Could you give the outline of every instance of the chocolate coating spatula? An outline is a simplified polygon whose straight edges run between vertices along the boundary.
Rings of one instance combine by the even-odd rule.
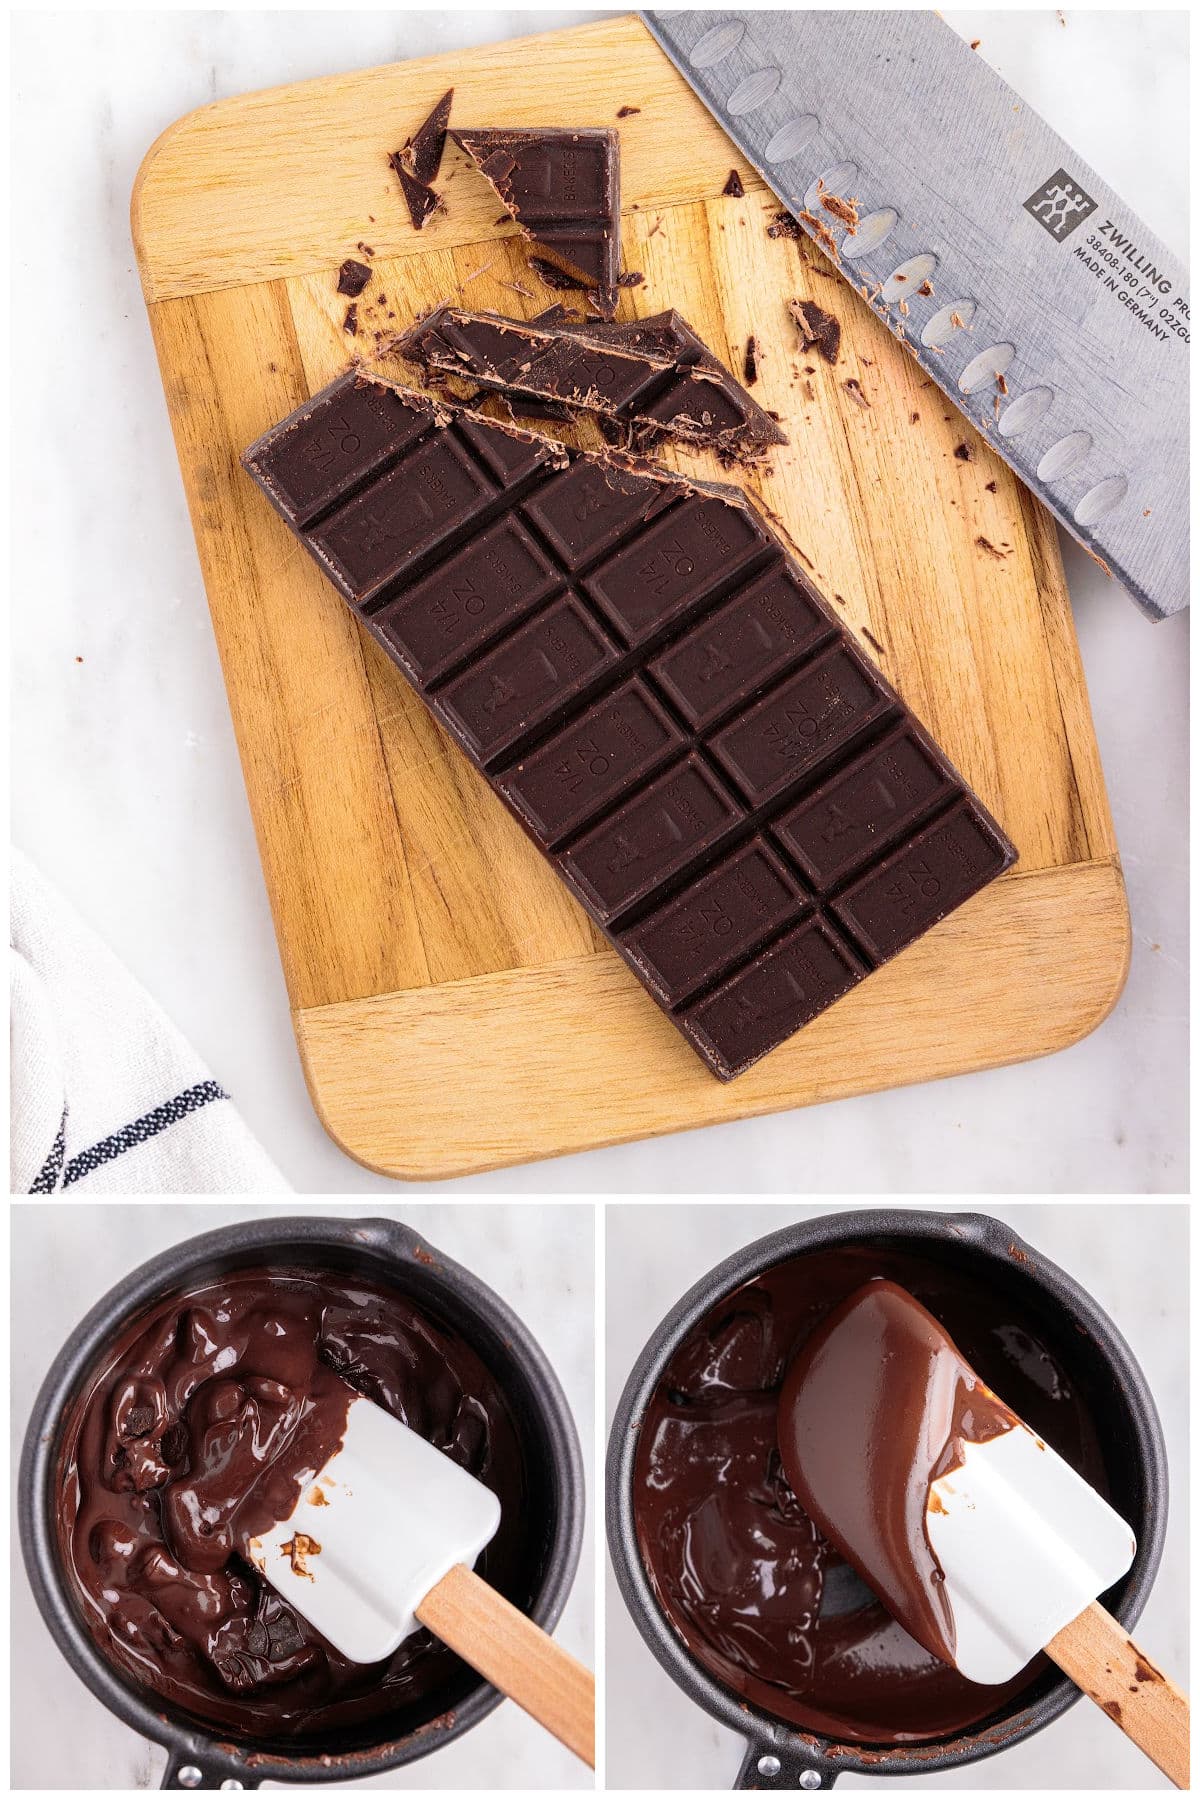
[[[271,1474],[272,1491],[297,1494],[285,1517],[247,1539],[246,1554],[269,1582],[347,1658],[366,1665],[385,1658],[423,1625],[585,1761],[594,1767],[594,1685],[592,1675],[473,1571],[474,1562],[500,1525],[500,1504],[493,1492],[443,1452],[369,1400],[347,1389],[348,1403],[342,1441],[319,1469],[287,1464],[286,1452]]]
[[[789,1371],[779,1399],[778,1429],[781,1460],[792,1489],[816,1524],[917,1642],[970,1679],[982,1684],[1005,1684],[1043,1649],[1180,1788],[1188,1785],[1188,1701],[1096,1601],[1131,1566],[1137,1546],[1132,1532],[1111,1507],[983,1383],[933,1317],[907,1291],[881,1278],[852,1294],[805,1344]]]

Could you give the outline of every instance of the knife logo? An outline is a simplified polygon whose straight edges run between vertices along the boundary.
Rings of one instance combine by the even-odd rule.
[[[1061,167],[1024,202],[1024,209],[1058,242],[1064,241],[1072,231],[1096,210],[1096,201]]]

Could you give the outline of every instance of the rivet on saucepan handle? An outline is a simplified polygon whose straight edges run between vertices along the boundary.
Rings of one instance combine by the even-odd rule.
[[[769,1739],[759,1738],[750,1742],[735,1785],[738,1790],[799,1790],[812,1792],[832,1788],[836,1775],[808,1745],[792,1745],[784,1734]]]

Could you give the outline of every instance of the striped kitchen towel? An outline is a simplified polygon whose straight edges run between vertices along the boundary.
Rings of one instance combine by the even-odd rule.
[[[13,852],[11,882],[11,1062],[10,1175],[13,1194],[51,1194],[67,1188],[107,1194],[270,1194],[291,1190],[191,1047],[127,970],[20,853]]]

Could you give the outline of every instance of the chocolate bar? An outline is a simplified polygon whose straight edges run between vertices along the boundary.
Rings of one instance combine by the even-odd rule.
[[[715,1074],[730,1079],[775,1047],[1011,865],[1016,855],[1006,837],[738,489],[686,480],[630,458],[579,452],[351,370],[246,450],[243,464],[371,633],[509,807],[622,956]]]
[[[589,292],[598,311],[611,318],[619,296],[620,247],[619,136],[613,129],[575,130],[544,128],[540,129],[452,129],[450,134],[494,187],[503,205],[552,266]]]
[[[630,441],[644,447],[663,435],[714,447],[723,457],[751,460],[787,440],[777,424],[749,395],[680,314],[670,311],[628,326],[573,323],[557,308],[530,323],[443,303],[411,327],[394,346],[404,357],[438,374],[468,378],[477,385],[597,413],[628,426]]]

